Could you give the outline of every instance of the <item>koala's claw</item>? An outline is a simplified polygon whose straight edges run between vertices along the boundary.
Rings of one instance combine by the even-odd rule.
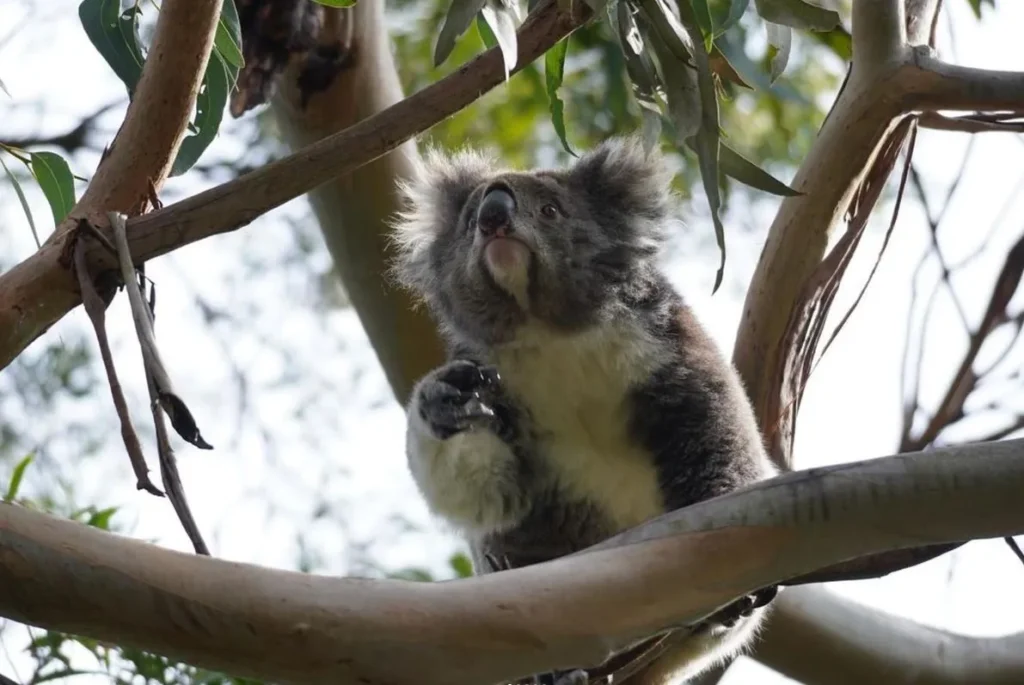
[[[589,676],[586,670],[580,669],[573,669],[575,670],[550,672],[535,676],[528,681],[533,685],[588,685],[589,681]]]
[[[463,392],[471,393],[492,390],[497,387],[500,378],[497,370],[493,367],[481,365],[475,362],[466,360],[453,360],[437,370],[436,380],[446,383]]]
[[[420,385],[418,403],[420,416],[428,425],[433,433],[441,439],[446,439],[475,425],[489,425],[497,420],[493,401],[498,389],[499,378],[497,370],[468,361],[456,360],[440,368]]]
[[[580,669],[576,669],[571,671],[565,672],[558,676],[555,681],[555,685],[588,685],[589,677],[587,671]]]
[[[708,625],[731,627],[741,618],[751,616],[756,609],[766,606],[774,599],[778,591],[778,586],[769,586],[744,597],[725,607],[705,620]]]

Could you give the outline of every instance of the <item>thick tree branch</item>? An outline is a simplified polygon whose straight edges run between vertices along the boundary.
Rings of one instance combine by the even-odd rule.
[[[914,545],[1024,533],[1024,439],[932,451],[794,473],[663,516],[585,552],[535,566],[445,583],[339,579],[273,570],[178,553],[9,505],[0,506],[0,615],[27,623],[140,647],[230,673],[288,682],[478,685],[560,667],[594,663],[636,639],[674,625],[691,624],[753,589],[849,558]]]
[[[442,359],[442,347],[433,322],[423,311],[416,308],[409,292],[381,281],[393,256],[388,221],[401,207],[396,181],[413,175],[418,159],[415,141],[408,140],[378,159],[309,192],[309,198],[336,267],[351,302],[359,316],[398,401],[404,404],[414,382]],[[383,3],[359,3],[352,9],[327,10],[327,20],[318,38],[318,45],[345,56],[345,66],[334,77],[329,88],[310,96],[299,86],[303,62],[295,59],[278,81],[277,94],[272,100],[275,116],[287,142],[294,149],[300,149],[386,109],[404,98],[386,29]]]
[[[907,37],[904,10],[904,0],[858,0],[852,4],[852,34],[854,50],[854,67],[859,70],[877,70],[885,68],[888,64],[899,60],[906,49]]]
[[[504,70],[499,48],[493,48],[460,68],[457,72],[371,117],[295,153],[240,178],[128,222],[128,239],[138,264],[198,240],[240,228],[258,216],[322,184],[377,159],[471,103],[504,80]],[[62,240],[51,240],[32,256],[0,276],[0,369],[7,365],[22,349],[81,301],[69,271],[61,262]],[[572,3],[577,14],[561,12],[553,0],[533,11],[518,33],[519,58],[516,71],[529,64],[567,34],[584,24],[592,14],[583,3]],[[89,252],[90,264],[98,269],[114,267],[111,259],[99,248]],[[106,225],[101,217],[95,217],[97,225]]]
[[[977,638],[953,634],[864,606],[816,586],[787,590],[777,598],[771,628],[757,647],[757,660],[795,680],[814,685],[861,685],[868,683],[891,685],[1016,685],[1024,681],[1024,632],[997,638]]]
[[[78,204],[71,212],[71,217],[81,217],[109,211],[132,215],[144,208],[148,199],[150,183],[159,189],[170,170],[191,116],[210,54],[223,0],[165,0],[161,4],[155,31],[140,78],[120,129]],[[70,218],[47,242],[52,243],[76,223]]]

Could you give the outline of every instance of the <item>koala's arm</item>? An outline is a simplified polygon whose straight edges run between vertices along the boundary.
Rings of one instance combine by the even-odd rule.
[[[698,327],[685,325],[687,312],[682,313],[685,352],[676,363],[666,365],[634,393],[632,430],[637,439],[643,441],[654,457],[667,510],[673,510],[735,490],[776,475],[777,471],[768,457],[751,408],[737,375]],[[683,682],[739,653],[751,643],[764,619],[777,588],[769,587],[736,601],[702,623],[699,629],[680,641],[641,671],[625,681],[625,685],[664,685]]]
[[[495,374],[474,362],[458,360],[448,363],[427,375],[416,385],[407,414],[407,457],[413,478],[431,510],[453,525],[470,533],[484,534],[510,528],[522,519],[528,508],[528,472],[519,447],[521,431],[515,410],[505,398]]]

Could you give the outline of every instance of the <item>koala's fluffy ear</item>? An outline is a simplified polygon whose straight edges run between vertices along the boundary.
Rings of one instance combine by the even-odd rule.
[[[570,178],[602,213],[612,212],[628,220],[634,231],[656,242],[660,242],[665,228],[676,208],[676,202],[671,186],[673,173],[657,146],[648,155],[639,136],[610,138],[582,157],[570,170]]]
[[[404,207],[397,214],[392,224],[392,236],[398,255],[392,271],[400,283],[422,294],[430,287],[432,270],[429,261],[429,249],[436,239],[457,229],[460,211],[474,188],[496,170],[495,161],[483,153],[467,148],[450,153],[434,148],[426,150],[423,160],[417,163],[414,178],[399,181],[398,187]]]
[[[625,214],[641,216],[652,219],[662,218],[669,212],[671,201],[670,188],[673,174],[657,146],[648,155],[644,149],[642,139],[637,136],[608,139],[581,158],[571,170],[572,177],[591,192],[603,198]]]

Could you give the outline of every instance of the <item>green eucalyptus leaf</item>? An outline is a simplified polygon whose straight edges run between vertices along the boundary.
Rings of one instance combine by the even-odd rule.
[[[218,131],[229,95],[229,67],[215,51],[210,57],[196,102],[196,116],[193,126],[194,134],[186,137],[182,142],[170,172],[171,176],[181,175],[190,169],[213,140]]]
[[[970,6],[977,19],[981,19],[982,13],[982,5],[986,4],[995,9],[995,4],[994,0],[967,0]]]
[[[440,66],[450,55],[457,41],[468,29],[473,20],[485,5],[488,0],[452,0],[437,38],[433,58],[435,67]]]
[[[792,28],[771,22],[765,22],[766,29],[769,46],[770,71],[769,76],[770,80],[773,84],[784,71],[788,63],[791,51],[792,37]]]
[[[852,36],[843,26],[838,26],[830,31],[816,32],[811,32],[811,36],[817,41],[831,49],[834,53],[844,61],[849,62],[852,58]]]
[[[138,15],[141,13],[137,6],[128,7],[122,14],[119,0],[84,0],[79,6],[79,17],[88,38],[125,86],[131,99],[140,77],[145,58],[140,46],[141,42],[138,32]]]
[[[476,16],[475,22],[479,36],[487,49],[490,49],[498,46],[497,40],[487,23],[483,18],[482,14]]]
[[[30,453],[19,461],[15,467],[4,498],[4,502],[12,502],[16,497],[25,472],[28,467],[34,459],[35,453]]]
[[[764,191],[774,195],[788,197],[801,195],[802,194],[776,178],[726,145],[723,141],[720,145],[719,165],[722,173],[756,189]]]
[[[784,25],[792,28],[822,31],[827,31],[836,27],[840,21],[838,13],[809,3],[802,0],[755,0],[755,6],[760,16],[766,21]]]
[[[620,1],[616,6],[614,13],[609,6],[609,20],[614,29],[614,33],[625,61],[626,71],[634,97],[644,110],[652,110],[656,113],[660,111],[657,93],[660,83],[657,68],[652,59],[651,52],[645,48],[645,42],[637,23],[628,4]]]
[[[664,15],[657,16],[658,9],[645,3],[641,18],[648,19],[655,15],[650,24],[641,26],[641,32],[646,42],[652,47],[658,69],[659,79],[664,90],[669,116],[678,139],[685,140],[696,134],[701,125],[702,103],[697,71],[689,65],[687,57],[679,58],[680,51],[685,51],[685,43],[665,19]],[[660,22],[660,30],[656,25]],[[675,47],[669,45],[670,40]]]
[[[519,19],[517,0],[488,0],[480,11],[484,19],[494,34],[502,53],[506,80],[518,62],[518,50],[516,30]]]
[[[559,96],[558,91],[563,82],[564,72],[564,64],[568,47],[568,38],[563,38],[545,53],[545,79],[551,117],[553,125],[565,150],[572,156],[577,156],[568,143],[564,117],[564,104]]]
[[[728,35],[722,35],[716,42],[716,46],[729,63],[746,82],[761,90],[767,91],[780,98],[807,106],[813,104],[801,92],[784,81],[772,83],[767,73],[761,67],[748,57],[742,48],[734,38]]]
[[[730,0],[728,13],[717,29],[716,36],[720,35],[738,23],[748,8],[750,0]]]
[[[707,0],[677,0],[681,15],[686,13],[683,9],[684,4],[689,4],[692,9],[692,13],[703,35],[710,38],[714,35],[714,26]],[[710,51],[710,45],[705,43],[706,49]]]
[[[60,155],[50,152],[30,153],[29,168],[47,199],[54,217],[55,227],[69,214],[75,203],[74,180],[68,164]]]
[[[119,510],[116,506],[107,508],[91,512],[86,525],[104,530],[110,530],[110,522],[114,514]]]
[[[242,40],[238,15],[234,0],[223,0],[222,9],[215,35],[215,48],[228,64],[240,70],[244,65],[244,59],[241,48]]]
[[[41,243],[33,217],[22,188],[17,178],[10,170],[7,166],[2,157],[0,157],[0,162],[6,174],[10,180],[24,212],[27,218],[29,225],[37,246],[37,248],[41,248]]]
[[[463,553],[455,553],[449,560],[450,566],[459,578],[466,578],[473,576],[472,561]]]
[[[693,57],[695,62],[701,106],[700,125],[696,135],[695,145],[698,157],[702,180],[711,213],[721,257],[713,289],[713,294],[719,288],[723,279],[726,253],[723,225],[720,218],[721,198],[719,183],[719,112],[715,83],[710,67],[709,56],[701,39],[701,29],[691,7],[684,2],[679,2],[681,24],[689,34],[695,47]]]
[[[649,155],[656,145],[661,134],[662,126],[662,119],[658,112],[645,107],[642,110],[642,138],[645,154]]]

